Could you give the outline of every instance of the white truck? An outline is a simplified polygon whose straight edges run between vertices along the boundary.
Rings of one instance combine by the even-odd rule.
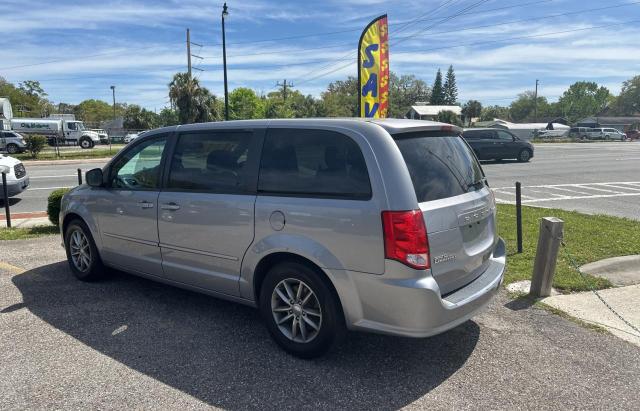
[[[100,136],[94,131],[86,130],[82,121],[69,120],[65,119],[37,118],[11,118],[11,129],[27,136],[30,134],[38,134],[46,136],[50,145],[62,145],[71,143],[77,145],[85,149],[93,148],[95,145],[100,143]]]

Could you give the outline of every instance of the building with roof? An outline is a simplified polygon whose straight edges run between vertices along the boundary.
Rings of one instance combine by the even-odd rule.
[[[588,117],[577,122],[576,127],[603,128],[615,128],[622,132],[640,128],[640,116],[623,116],[619,117],[607,116],[601,116],[597,117]]]
[[[429,105],[425,103],[418,102],[412,106],[405,116],[405,118],[409,119],[428,120],[436,121],[440,112],[446,111],[450,111],[454,112],[457,116],[461,117],[462,113],[462,107],[455,105]]]

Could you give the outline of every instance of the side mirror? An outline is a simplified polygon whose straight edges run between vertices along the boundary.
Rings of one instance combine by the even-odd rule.
[[[86,174],[86,182],[89,186],[94,187],[102,187],[103,185],[103,174],[102,169],[98,168],[97,168],[89,170]]]
[[[0,174],[5,173],[5,174],[9,174],[11,170],[9,166],[4,165],[0,165]]]

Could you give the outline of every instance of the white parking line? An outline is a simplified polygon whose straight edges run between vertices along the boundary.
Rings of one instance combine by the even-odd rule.
[[[548,198],[529,200],[523,200],[522,203],[530,203],[550,201],[567,200],[585,199],[604,198],[622,197],[633,196],[640,196],[640,192],[638,193],[611,194],[607,195],[608,194],[585,196],[576,196],[564,198],[558,198],[556,197],[552,198]]]
[[[624,186],[622,187],[618,185],[610,185],[606,186],[609,187],[620,189],[632,190],[636,191],[640,191],[640,188],[630,187],[626,187]]]

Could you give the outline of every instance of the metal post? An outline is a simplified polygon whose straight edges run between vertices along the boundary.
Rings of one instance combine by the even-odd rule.
[[[114,129],[116,125],[116,109],[115,90],[115,85],[111,85],[110,87],[112,91],[113,105],[113,118],[112,129]],[[111,150],[112,146],[111,145],[111,137],[109,134],[108,138],[109,146],[109,152],[111,155]]]
[[[537,107],[538,88],[539,81],[540,80],[536,79],[535,91],[534,104],[534,122],[538,123],[537,122],[538,120]]]
[[[539,236],[530,290],[530,295],[535,298],[542,297],[548,297],[551,293],[551,289],[554,276],[559,248],[561,244],[563,235],[563,220],[555,217],[546,217],[541,219],[540,226]]]
[[[11,228],[10,204],[9,203],[8,188],[7,184],[6,173],[2,171],[2,179],[4,199],[5,209],[6,220],[6,224],[7,228]]]
[[[225,18],[228,14],[228,9],[225,1],[223,6],[222,17],[222,30],[223,60],[224,82],[225,111],[225,120],[229,120],[229,108],[228,93],[227,74],[226,51],[225,26]]]
[[[78,181],[78,185],[82,185],[82,172],[81,168],[78,168],[77,171]]]
[[[516,203],[516,214],[517,236],[517,253],[523,253],[522,238],[522,221],[521,198],[521,185],[520,181],[515,183]]]

